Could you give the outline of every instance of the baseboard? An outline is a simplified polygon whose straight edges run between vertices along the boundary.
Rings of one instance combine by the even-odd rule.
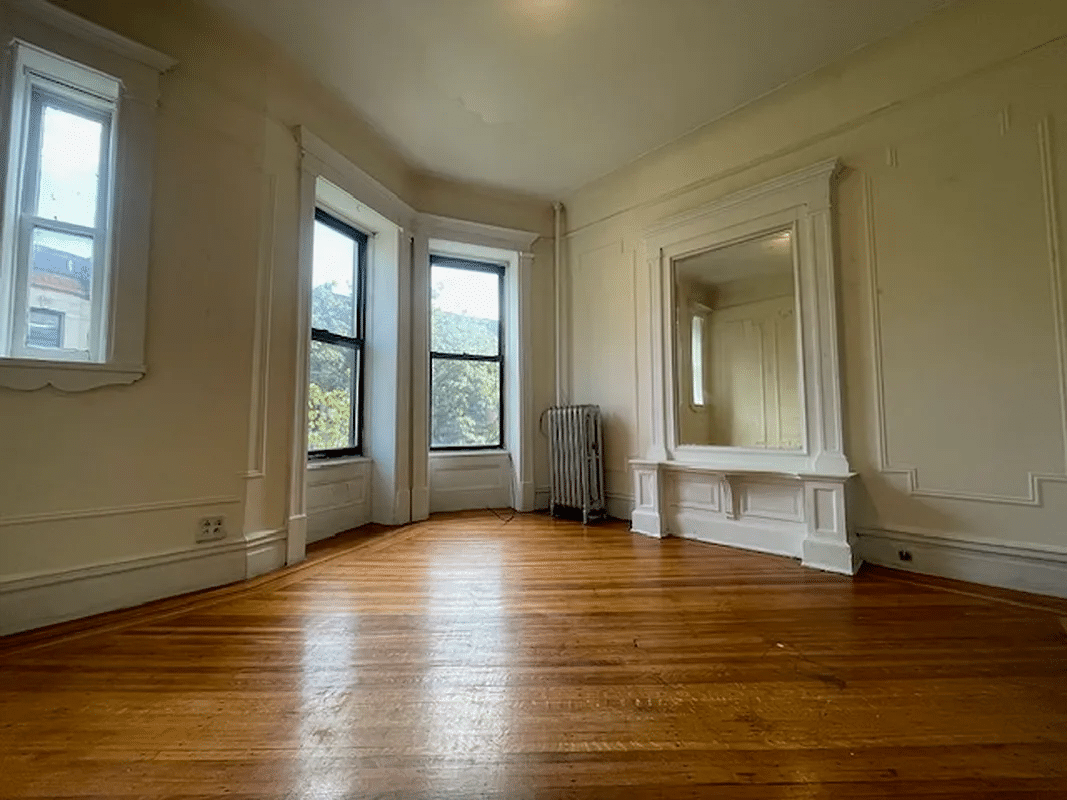
[[[536,493],[534,484],[531,480],[526,482],[516,482],[513,488],[513,497],[514,501],[513,506],[517,511],[524,513],[533,512],[536,508]]]
[[[246,565],[245,578],[248,579],[280,569],[285,566],[286,558],[286,533],[285,529],[263,531],[245,535],[245,559]]]
[[[429,487],[425,485],[412,489],[411,509],[412,521],[419,521],[427,519],[429,515],[430,499]]]
[[[491,508],[504,508],[511,507],[510,487],[495,488],[497,487],[463,490],[431,490],[431,500],[430,509],[431,513],[450,512]]]
[[[690,512],[676,509],[669,517],[674,522],[668,522],[669,535],[723,546],[798,559],[803,556],[804,533],[798,529],[768,525],[727,523],[703,512]],[[679,534],[675,529],[686,529],[686,534]],[[684,520],[684,524],[676,523]]]
[[[291,565],[298,563],[304,560],[306,553],[308,526],[308,518],[306,514],[296,514],[289,517],[287,528],[286,564]]]
[[[863,528],[855,532],[855,547],[860,557],[869,563],[916,573],[932,575],[1020,591],[1067,598],[1067,550],[1014,543],[1003,543],[881,529]],[[910,556],[910,561],[903,561],[900,556],[902,550]]]
[[[267,563],[277,564],[279,553],[284,562],[285,532],[270,532],[264,536],[173,551],[156,555],[74,569],[9,578],[0,581],[0,636],[14,633],[243,580],[248,574],[250,557],[255,570]]]
[[[339,533],[370,523],[370,510],[366,502],[361,503],[341,505],[319,509],[309,510],[307,517],[307,545],[333,536]]]

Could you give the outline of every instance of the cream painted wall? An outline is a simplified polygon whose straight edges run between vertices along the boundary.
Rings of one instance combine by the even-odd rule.
[[[640,282],[644,228],[659,220],[748,186],[828,158],[839,157],[845,166],[837,191],[836,227],[845,383],[847,453],[860,478],[854,483],[852,523],[866,534],[910,536],[918,545],[964,545],[977,552],[1041,559],[1067,577],[1067,338],[1063,267],[1067,174],[1067,5],[1057,0],[972,0],[954,5],[898,36],[789,86],[577,192],[567,200],[567,392],[572,402],[599,403],[605,410],[607,492],[632,503],[628,458],[643,456],[649,443],[640,440],[638,420],[652,399],[637,392],[634,375],[650,370],[650,321],[637,311],[652,288]],[[953,571],[941,562],[927,571]]]
[[[238,579],[271,566],[286,525],[293,390],[300,153],[293,131],[303,124],[387,188],[420,210],[551,234],[550,205],[492,192],[415,176],[398,155],[340,101],[258,39],[240,31],[195,2],[73,0],[56,4],[177,58],[179,65],[163,77],[148,301],[147,376],[136,384],[81,393],[0,391],[0,632]],[[543,238],[534,245],[535,380],[538,404],[552,403],[552,241]],[[119,570],[166,569],[167,574],[93,597],[76,588],[49,607],[45,594],[55,581],[112,580]],[[210,514],[225,514],[229,536],[221,545],[194,545],[197,519]],[[539,436],[536,455],[539,483],[547,483],[547,455]],[[199,568],[195,559],[204,554],[226,559],[215,571]],[[261,541],[264,548],[256,564],[237,549]],[[21,606],[40,602],[42,607],[26,613]]]

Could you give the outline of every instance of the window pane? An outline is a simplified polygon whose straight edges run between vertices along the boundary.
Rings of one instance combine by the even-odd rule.
[[[58,346],[64,349],[88,352],[93,312],[93,241],[91,237],[68,234],[37,227],[33,230],[30,249],[31,265],[26,305],[32,309],[48,310],[63,315],[62,341]],[[26,344],[32,347],[45,346],[36,342],[32,312],[28,317]]]
[[[433,265],[431,271],[431,350],[438,352],[477,355],[495,355],[499,354],[500,278],[498,273],[470,270]]]
[[[45,105],[41,113],[41,146],[38,165],[38,188],[34,213],[41,217],[94,228],[96,223],[101,164],[101,148],[105,127],[101,121],[84,117],[66,110]]]
[[[312,327],[328,330],[337,334],[352,337],[356,336],[355,310],[357,306],[356,285],[357,244],[352,238],[316,220],[314,230],[312,310]]]
[[[692,366],[692,401],[694,406],[701,406],[705,405],[704,392],[704,385],[705,381],[704,374],[704,317],[698,314],[692,316],[691,346]]]
[[[354,377],[357,373],[357,351],[350,348],[312,340],[310,351],[310,379],[308,403],[309,450],[349,448],[355,445],[354,414],[354,405],[357,401],[354,389]]]
[[[27,338],[27,345],[32,347],[53,348],[58,348],[62,346],[62,335],[64,314],[49,309],[31,308],[29,315],[29,330]]]
[[[494,447],[500,445],[500,363],[441,359],[433,359],[432,382],[431,447],[481,446]]]

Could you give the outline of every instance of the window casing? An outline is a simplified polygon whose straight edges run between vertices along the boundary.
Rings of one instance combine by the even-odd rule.
[[[504,267],[498,264],[431,254],[430,407],[430,450],[435,451],[454,451],[504,448]]]
[[[121,84],[120,80],[17,41],[11,87],[7,188],[5,193],[0,303],[0,357],[72,362],[106,363],[109,354],[112,227],[115,185],[116,129]],[[39,322],[49,310],[63,319],[59,342],[39,336]]]
[[[366,284],[368,236],[320,207],[315,213],[311,310],[311,343],[309,357],[308,427],[308,457],[316,459],[363,455],[364,351],[366,323]]]

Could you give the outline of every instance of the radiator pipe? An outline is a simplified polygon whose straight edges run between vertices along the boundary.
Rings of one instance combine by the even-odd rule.
[[[553,204],[554,216],[554,261],[555,317],[555,363],[556,405],[561,406],[566,404],[563,379],[564,365],[563,312],[562,255],[562,218],[564,206],[558,201]]]

